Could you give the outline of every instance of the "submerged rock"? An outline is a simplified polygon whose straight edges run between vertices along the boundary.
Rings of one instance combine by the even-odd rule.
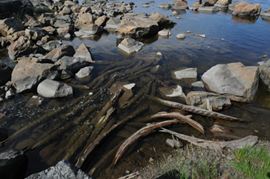
[[[211,68],[203,74],[202,79],[207,89],[214,92],[228,96],[231,100],[241,102],[251,102],[254,98],[256,92],[258,88],[259,80],[259,72],[258,67],[254,66],[244,66],[242,63],[238,62],[239,63],[219,64]]]
[[[35,174],[33,174],[27,177],[26,179],[45,179],[52,178],[71,179],[93,179],[91,176],[85,173],[73,165],[68,161],[67,160],[63,160],[59,162],[56,165],[49,168],[45,170]]]
[[[50,98],[67,97],[65,96],[73,95],[73,91],[72,87],[67,85],[67,84],[60,82],[52,80],[46,79],[38,85],[37,90],[38,94],[42,95],[43,97]]]
[[[118,48],[119,48],[129,54],[135,52],[137,52],[145,45],[141,42],[139,42],[131,38],[128,37],[124,39],[118,46]]]
[[[181,80],[182,79],[196,79],[197,77],[197,68],[186,68],[188,69],[178,70],[173,71],[171,75],[173,79]]]
[[[182,87],[178,85],[174,85],[176,86],[164,87],[162,87],[158,88],[158,90],[160,94],[162,97],[171,98],[184,98],[185,100],[186,96],[182,90]]]
[[[56,62],[55,65],[59,67],[57,68],[60,70],[64,70],[69,71],[73,73],[77,73],[81,68],[91,65],[91,62],[87,60],[82,58],[72,57],[65,56],[63,57]]]

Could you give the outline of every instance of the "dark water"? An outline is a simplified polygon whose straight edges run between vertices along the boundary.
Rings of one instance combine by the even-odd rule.
[[[114,178],[124,175],[127,170],[132,172],[148,164],[149,158],[155,158],[156,154],[161,158],[163,153],[170,152],[170,149],[164,144],[168,135],[156,133],[144,138],[130,149],[121,159],[115,167],[110,166],[115,153],[121,142],[149,122],[156,122],[161,120],[149,120],[148,116],[162,110],[170,111],[171,110],[150,101],[142,97],[128,108],[123,110],[118,108],[105,127],[98,130],[94,127],[93,120],[97,114],[107,102],[110,96],[108,90],[114,82],[124,81],[137,84],[132,93],[137,94],[152,80],[147,70],[136,77],[136,72],[141,69],[153,67],[158,64],[162,69],[154,76],[158,79],[171,85],[180,84],[186,94],[190,91],[191,81],[171,81],[171,71],[178,68],[193,67],[198,67],[198,81],[204,72],[214,65],[222,63],[241,62],[246,65],[257,65],[257,62],[264,60],[261,56],[270,54],[270,23],[259,18],[250,20],[235,18],[228,13],[220,12],[213,14],[187,12],[175,16],[171,15],[171,10],[162,10],[157,7],[164,1],[158,0],[150,4],[150,8],[139,7],[146,1],[136,1],[137,8],[133,10],[137,12],[148,12],[157,11],[167,15],[177,24],[170,30],[172,34],[168,39],[156,36],[151,38],[142,40],[145,45],[139,53],[129,56],[125,55],[118,49],[115,34],[111,33],[106,33],[95,39],[81,39],[75,38],[71,41],[64,41],[64,44],[71,44],[77,49],[82,42],[89,47],[96,60],[103,63],[94,64],[94,70],[90,77],[85,79],[73,79],[65,82],[74,87],[75,92],[72,98],[45,100],[41,106],[27,107],[27,103],[33,94],[24,94],[18,95],[13,99],[0,104],[0,113],[5,113],[6,117],[0,118],[0,127],[8,129],[10,135],[16,135],[0,148],[0,152],[11,149],[21,149],[35,146],[36,148],[27,152],[29,164],[26,176],[44,169],[65,158],[74,163],[87,145],[93,141],[95,135],[108,129],[113,123],[117,122],[146,105],[148,108],[112,133],[100,147],[94,157],[83,166],[84,172],[90,172],[92,168],[96,168],[94,175],[99,178]],[[253,102],[248,104],[234,103],[232,107],[221,112],[245,119],[245,123],[231,123],[227,125],[234,126],[231,130],[234,134],[243,137],[251,134],[256,135],[263,140],[270,140],[269,130],[270,124],[270,94],[261,82],[259,89]],[[205,136],[186,125],[176,125],[169,128],[182,133],[208,139],[215,138],[209,131],[215,120],[199,116],[193,115],[194,119],[203,125],[206,131]],[[149,63],[148,53],[162,52],[163,58],[157,63]],[[91,85],[92,81],[105,73],[103,82],[99,86]],[[186,31],[192,31],[185,40],[177,40],[175,36]],[[269,8],[266,1],[260,0],[252,1],[248,2],[260,3],[263,11]],[[14,67],[5,53],[1,52],[1,60]],[[142,65],[132,73],[130,73],[135,65],[141,61]],[[195,37],[194,34],[205,34],[206,38]],[[188,1],[189,6],[196,0]],[[157,88],[162,86],[158,83],[155,83]],[[94,96],[89,96],[89,92],[93,92]],[[106,73],[110,70],[115,70],[115,72]],[[152,83],[150,91],[154,88]],[[154,94],[159,97],[158,92]],[[118,107],[117,103],[113,106]]]

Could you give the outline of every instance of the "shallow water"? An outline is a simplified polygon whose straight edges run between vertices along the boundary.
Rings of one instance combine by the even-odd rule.
[[[228,13],[220,12],[213,14],[187,12],[175,16],[171,15],[171,10],[162,10],[157,7],[164,2],[160,0],[151,3],[149,8],[140,7],[146,1],[139,0],[135,2],[138,7],[133,11],[150,13],[156,11],[168,15],[176,24],[171,30],[172,35],[168,38],[156,36],[151,38],[142,40],[145,45],[140,52],[128,57],[118,49],[115,34],[111,33],[103,33],[101,37],[93,40],[75,38],[70,41],[63,41],[64,44],[72,44],[76,50],[82,42],[89,47],[96,61],[103,61],[94,65],[94,70],[90,77],[82,80],[76,79],[65,81],[75,89],[74,96],[63,99],[44,100],[43,105],[36,107],[27,107],[27,104],[33,93],[17,95],[14,99],[8,100],[0,104],[0,113],[5,113],[6,117],[0,118],[0,127],[8,129],[10,136],[24,127],[29,127],[7,142],[4,147],[0,148],[0,153],[9,149],[22,149],[26,147],[33,146],[48,136],[54,136],[39,145],[33,150],[26,152],[29,162],[26,176],[44,169],[56,163],[64,158],[68,158],[74,164],[80,154],[91,141],[95,133],[92,121],[96,114],[109,99],[108,89],[114,81],[122,81],[135,82],[136,86],[133,91],[137,95],[142,88],[148,84],[151,79],[147,73],[132,79],[134,73],[128,73],[141,59],[143,64],[147,64],[148,54],[154,52],[161,52],[164,56],[158,63],[162,69],[154,76],[158,79],[171,85],[180,84],[186,94],[190,91],[191,81],[176,81],[171,79],[171,71],[178,68],[193,67],[198,67],[198,81],[204,72],[214,65],[222,63],[241,62],[246,65],[257,65],[257,62],[264,60],[261,56],[270,54],[270,48],[269,44],[270,38],[270,23],[259,18],[251,21],[244,19],[234,18]],[[145,105],[150,106],[145,111],[111,134],[101,146],[93,159],[83,166],[84,171],[89,172],[92,168],[97,167],[94,176],[101,178],[114,178],[124,175],[127,170],[132,172],[148,164],[149,158],[155,158],[156,154],[161,157],[163,153],[171,151],[165,144],[165,139],[171,136],[157,133],[149,135],[131,148],[122,158],[114,168],[110,167],[115,151],[121,142],[149,122],[156,122],[160,120],[148,120],[148,116],[162,110],[171,110],[143,98],[126,110],[117,109],[116,113],[110,118],[106,128],[99,131],[106,131],[110,125],[126,117],[135,110]],[[261,82],[259,89],[253,102],[248,104],[234,103],[232,107],[222,112],[236,117],[244,118],[247,122],[233,124],[232,132],[241,137],[251,134],[256,135],[263,140],[270,140],[269,130],[270,122],[270,94]],[[208,139],[214,139],[208,128],[214,124],[214,119],[193,115],[194,119],[203,125],[206,131],[205,136],[186,125],[175,125],[170,129],[186,134]],[[112,75],[107,75],[101,85],[106,87],[94,89],[95,84],[88,89],[84,86],[89,86],[93,80],[108,70],[114,70],[120,67],[124,68],[116,70],[116,78]],[[185,40],[179,40],[174,36],[187,31],[192,31]],[[269,8],[266,1],[260,0],[250,1],[248,2],[260,3],[263,11]],[[1,53],[1,60],[13,67],[6,53]],[[205,34],[206,38],[195,37],[194,34]],[[94,92],[95,97],[89,96],[89,92]],[[189,6],[196,0],[188,1]],[[154,67],[153,63],[145,67]],[[162,86],[157,82],[157,87]],[[158,91],[154,95],[159,96]]]

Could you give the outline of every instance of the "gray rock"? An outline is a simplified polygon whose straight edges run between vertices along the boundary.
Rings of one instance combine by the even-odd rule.
[[[69,45],[64,45],[56,49],[54,49],[45,56],[44,59],[50,59],[55,62],[61,58],[65,56],[73,56],[75,54],[75,50],[74,50],[73,46]]]
[[[24,27],[20,20],[16,19],[18,18],[10,17],[12,18],[8,18],[1,20],[0,21],[0,34],[2,34],[4,36],[10,35],[18,31],[24,30]]]
[[[137,52],[145,45],[141,42],[139,42],[129,37],[125,38],[118,46],[118,48],[119,48],[129,54],[134,53],[132,52]]]
[[[171,34],[169,29],[164,29],[160,31],[157,33],[161,36],[170,36]]]
[[[178,70],[172,71],[172,74],[171,75],[173,79],[181,80],[182,79],[196,79],[197,77],[197,68],[186,68],[188,69]]]
[[[86,67],[85,67],[79,70],[75,75],[75,76],[79,78],[83,78],[89,76],[91,73],[94,67],[92,66],[88,66]]]
[[[91,51],[83,44],[81,44],[78,49],[77,48],[75,55],[74,53],[74,57],[81,58],[90,62],[93,62],[93,57]]]
[[[204,85],[202,81],[197,81],[195,82],[194,82],[191,84],[192,90],[197,91],[205,91],[205,89]]]
[[[162,87],[158,88],[158,90],[161,96],[165,98],[181,98],[185,99],[186,97],[186,96],[182,90],[182,87],[178,85],[174,85],[176,86]]]
[[[203,74],[202,79],[204,83],[206,88],[210,91],[212,91],[219,94],[223,94],[229,97],[231,100],[241,102],[249,102],[253,100],[255,95],[258,88],[259,80],[259,71],[257,66],[244,66],[242,63],[238,62],[239,63],[219,64],[211,68]]]
[[[9,99],[14,97],[16,93],[16,90],[12,88],[11,88],[6,92],[5,97],[7,99]]]
[[[270,58],[269,60],[263,63],[259,66],[260,77],[265,84],[267,85],[268,89],[270,89]]]
[[[149,4],[144,4],[140,7],[147,8],[151,7],[150,6]]]
[[[74,76],[75,75],[71,72],[67,70],[62,70],[61,73],[61,79],[64,80],[68,79]]]
[[[56,62],[55,65],[58,66],[59,71],[60,70],[66,70],[71,72],[74,73],[78,72],[81,68],[91,65],[91,62],[85,59],[73,57],[69,57],[65,56],[63,57]]]
[[[114,29],[117,29],[121,24],[121,20],[119,18],[115,17],[112,17],[114,18],[110,18],[106,23],[106,27],[105,25],[104,29],[108,30],[112,29],[110,30]]]
[[[83,27],[78,31],[75,32],[75,35],[78,37],[87,38],[92,37],[101,32],[103,29],[99,26],[95,24],[90,24],[88,25],[87,25]]]
[[[85,173],[73,165],[68,161],[67,160],[63,160],[59,162],[56,165],[49,168],[45,170],[35,174],[31,175],[25,179],[45,179],[52,178],[57,179],[55,178],[67,179],[93,179],[91,176]]]
[[[67,85],[64,83],[52,80],[47,79],[43,81],[38,85],[37,90],[38,94],[39,94],[44,97],[48,98],[52,98],[65,97],[71,95],[73,95],[73,91],[72,87]]]
[[[214,6],[204,6],[202,7],[198,7],[197,11],[199,12],[212,13],[218,12],[220,9],[218,7]]]
[[[5,84],[9,81],[11,80],[11,74],[13,70],[12,68],[1,62],[0,63],[0,77],[1,75],[0,82],[0,86],[4,85]]]
[[[225,109],[231,106],[231,104],[230,100],[227,96],[223,95],[219,95],[214,93],[205,92],[201,91],[193,91],[187,94],[186,102],[187,104],[192,106],[196,106],[207,109],[215,111],[217,111]]]
[[[25,37],[26,37],[31,40],[36,41],[40,40],[45,36],[50,34],[45,30],[39,27],[31,27],[25,30]]]
[[[53,51],[51,50],[56,49],[60,47],[61,45],[62,44],[58,41],[50,41],[48,42],[42,46],[45,50],[49,51]]]
[[[263,20],[268,20],[269,22],[270,18],[270,8],[268,9],[262,13],[260,15]]]
[[[8,138],[8,131],[6,129],[2,128],[0,128],[0,142]]]
[[[1,178],[5,179],[9,179],[22,178],[25,174],[28,163],[27,158],[23,153],[24,152],[20,151],[11,150],[0,154],[0,170]]]
[[[187,36],[183,33],[179,33],[181,34],[177,34],[176,37],[178,39],[185,39],[186,37]]]
[[[164,9],[170,9],[171,7],[171,3],[170,5],[167,1],[166,3],[160,5],[159,8]]]

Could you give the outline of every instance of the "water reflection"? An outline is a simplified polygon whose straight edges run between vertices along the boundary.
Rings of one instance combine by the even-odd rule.
[[[232,16],[232,20],[237,23],[245,23],[252,24],[256,23],[259,17],[260,16],[252,17],[238,17]]]

